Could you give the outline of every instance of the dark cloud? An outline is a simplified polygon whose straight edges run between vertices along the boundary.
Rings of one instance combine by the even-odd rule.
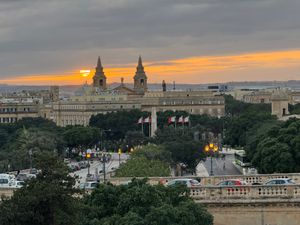
[[[227,54],[235,54],[241,52],[263,51],[299,48],[300,28],[299,0],[157,0],[0,0],[0,57],[1,77],[18,74],[59,72],[81,66],[93,66],[96,56],[101,55],[106,65],[110,65],[135,62],[138,54],[142,54],[146,59],[155,61],[202,55]]]

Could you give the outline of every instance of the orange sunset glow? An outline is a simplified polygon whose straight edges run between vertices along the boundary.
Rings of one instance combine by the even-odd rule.
[[[178,83],[209,83],[235,81],[251,81],[274,80],[285,80],[298,79],[299,74],[300,54],[300,50],[289,50],[285,51],[265,52],[248,53],[238,55],[200,56],[173,60],[157,61],[147,61],[144,55],[144,64],[146,72],[150,82],[155,83],[159,83],[163,80],[170,82],[174,80]],[[4,79],[0,79],[0,83],[10,84],[43,85],[72,85],[85,83],[86,79],[90,84],[95,70],[89,71],[88,69],[82,70],[76,70],[68,71],[67,67],[65,72],[49,74],[40,74],[16,76]],[[103,65],[105,73],[109,83],[115,82],[119,82],[121,77],[125,77],[125,82],[131,83],[136,69],[136,64],[132,63],[120,67],[116,67]],[[90,67],[94,68],[95,65],[86,67]],[[85,63],[90,65],[90,61]]]

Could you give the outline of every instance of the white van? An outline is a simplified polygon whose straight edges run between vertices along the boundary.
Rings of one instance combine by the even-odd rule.
[[[5,187],[10,187],[14,185],[15,181],[12,175],[6,174],[0,174],[0,188]]]

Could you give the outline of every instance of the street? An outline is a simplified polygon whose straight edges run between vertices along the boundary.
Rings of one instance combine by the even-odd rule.
[[[232,154],[226,154],[226,156],[224,160],[220,158],[212,158],[213,170],[213,175],[217,176],[222,175],[240,175],[241,173],[233,164],[234,159],[234,155]],[[206,161],[203,164],[209,174],[211,174],[211,157],[208,157]],[[223,167],[225,163],[225,168],[223,168]]]
[[[107,163],[105,163],[106,178],[107,177],[111,176],[108,174],[115,170],[119,167],[119,155],[116,153],[112,153],[112,157],[110,161]],[[92,162],[90,162],[90,174],[96,174],[98,171],[101,181],[103,181],[104,174],[103,173],[103,162],[102,164],[99,160],[95,160]],[[71,174],[73,177],[74,175],[78,176],[77,184],[86,182],[86,178],[88,173],[88,168],[84,168],[84,169],[79,170],[72,173]],[[129,156],[130,155],[122,153],[120,157],[120,163],[124,163],[129,157]]]

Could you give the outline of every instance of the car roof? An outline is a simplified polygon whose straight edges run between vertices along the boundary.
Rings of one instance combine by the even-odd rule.
[[[186,181],[195,180],[193,179],[187,178],[184,178],[180,179],[175,179],[171,181]]]
[[[293,180],[290,178],[276,178],[272,179],[268,180],[268,181],[277,180]]]

